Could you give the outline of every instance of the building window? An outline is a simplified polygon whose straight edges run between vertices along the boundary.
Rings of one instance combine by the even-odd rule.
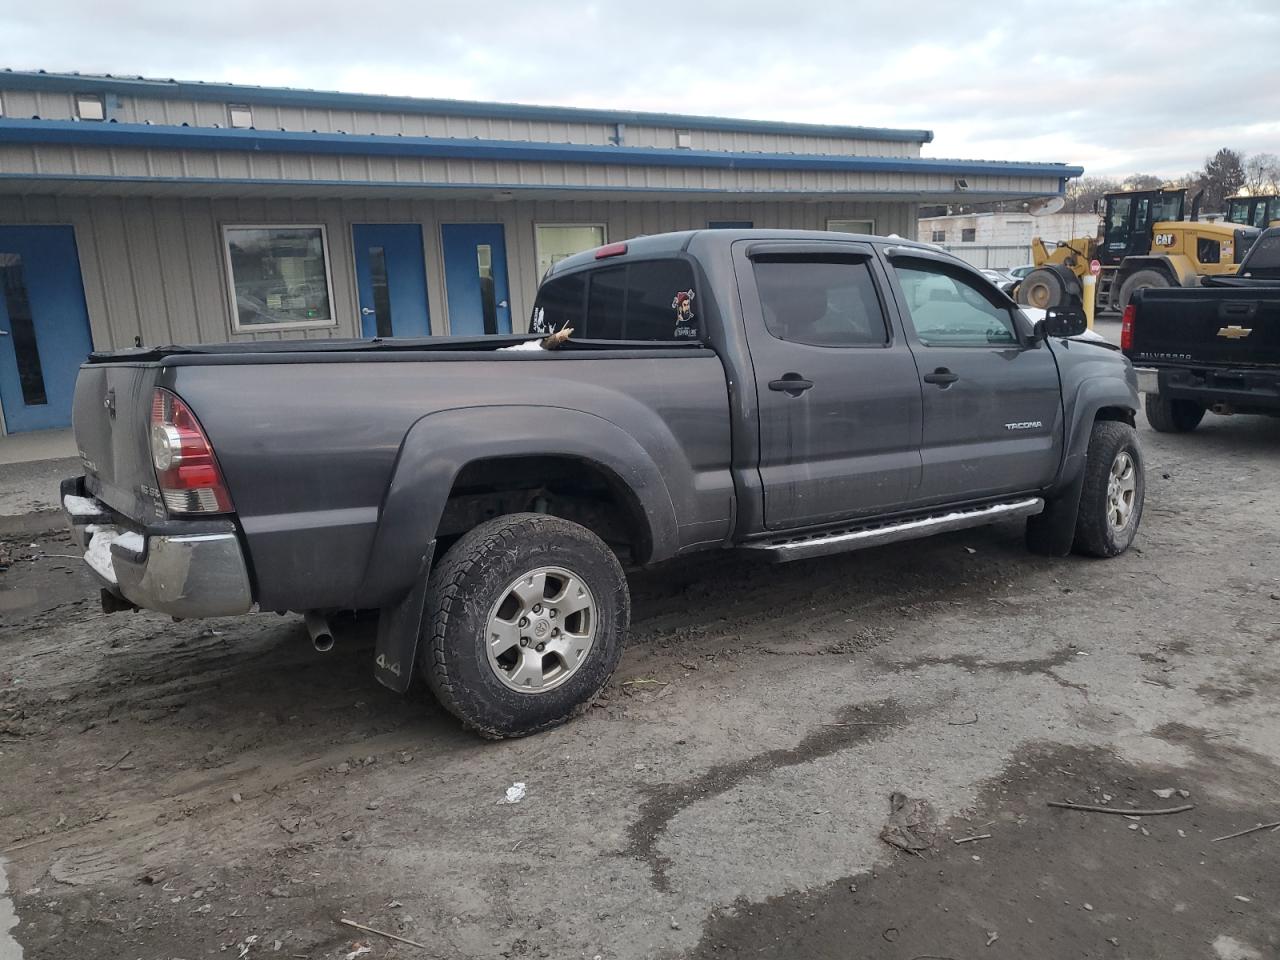
[[[691,149],[693,144],[691,131],[685,130],[676,131],[676,146],[680,149]]]
[[[78,119],[84,121],[105,121],[105,103],[102,95],[90,94],[79,94],[75,96],[76,114]]]
[[[539,277],[543,277],[554,264],[577,253],[603,245],[606,241],[606,230],[604,224],[535,224],[535,248]]]
[[[229,116],[229,125],[233,128],[251,128],[253,125],[253,121],[251,108],[247,105],[241,105],[233,104],[228,106]]]
[[[936,243],[942,243],[946,242],[946,234],[945,230],[933,230],[931,233],[931,242]]]
[[[826,223],[827,231],[856,234],[875,234],[874,220],[864,219],[829,219]]]
[[[322,326],[335,324],[325,227],[321,225],[234,225],[223,228],[230,291],[234,302],[234,329],[239,331],[288,326]]]
[[[976,242],[976,228],[961,228],[961,242]]]

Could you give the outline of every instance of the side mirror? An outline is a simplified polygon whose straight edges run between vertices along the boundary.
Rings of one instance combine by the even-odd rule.
[[[1044,336],[1069,337],[1078,336],[1088,329],[1087,317],[1078,303],[1074,303],[1051,308],[1046,312],[1046,317],[1035,324],[1036,328],[1043,327]]]

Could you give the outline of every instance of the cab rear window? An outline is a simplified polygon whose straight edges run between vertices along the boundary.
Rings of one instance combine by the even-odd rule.
[[[547,333],[571,327],[577,339],[694,342],[700,337],[700,310],[691,267],[687,261],[676,259],[630,261],[552,278],[544,283],[539,290],[530,320],[530,332]]]

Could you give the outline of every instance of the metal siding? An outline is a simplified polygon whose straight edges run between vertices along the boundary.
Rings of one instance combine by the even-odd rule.
[[[413,222],[422,225],[432,333],[448,332],[440,225],[447,222],[502,223],[505,233],[514,329],[524,330],[538,281],[534,233],[534,223],[604,223],[609,241],[651,233],[705,227],[709,219],[749,219],[759,228],[824,229],[828,219],[873,219],[880,234],[913,235],[916,209],[911,203],[715,201],[426,200],[369,199],[365,200],[89,198],[0,197],[0,223],[63,222],[75,225],[96,349],[129,347],[137,334],[147,343],[358,336],[359,325],[351,241],[352,223]],[[337,327],[232,334],[221,227],[233,223],[322,223],[326,225]]]

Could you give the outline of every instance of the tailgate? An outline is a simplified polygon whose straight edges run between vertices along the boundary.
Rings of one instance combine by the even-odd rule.
[[[1137,365],[1167,363],[1241,366],[1280,365],[1280,286],[1271,286],[1263,289],[1201,288],[1146,289],[1135,295],[1136,308],[1132,331],[1132,345],[1127,355]]]
[[[145,522],[163,516],[157,504],[156,480],[149,447],[149,427],[152,396],[160,371],[159,366],[144,364],[91,364],[81,366],[77,380],[73,408],[73,426],[76,443],[86,474],[85,488],[115,510],[136,521]]]

